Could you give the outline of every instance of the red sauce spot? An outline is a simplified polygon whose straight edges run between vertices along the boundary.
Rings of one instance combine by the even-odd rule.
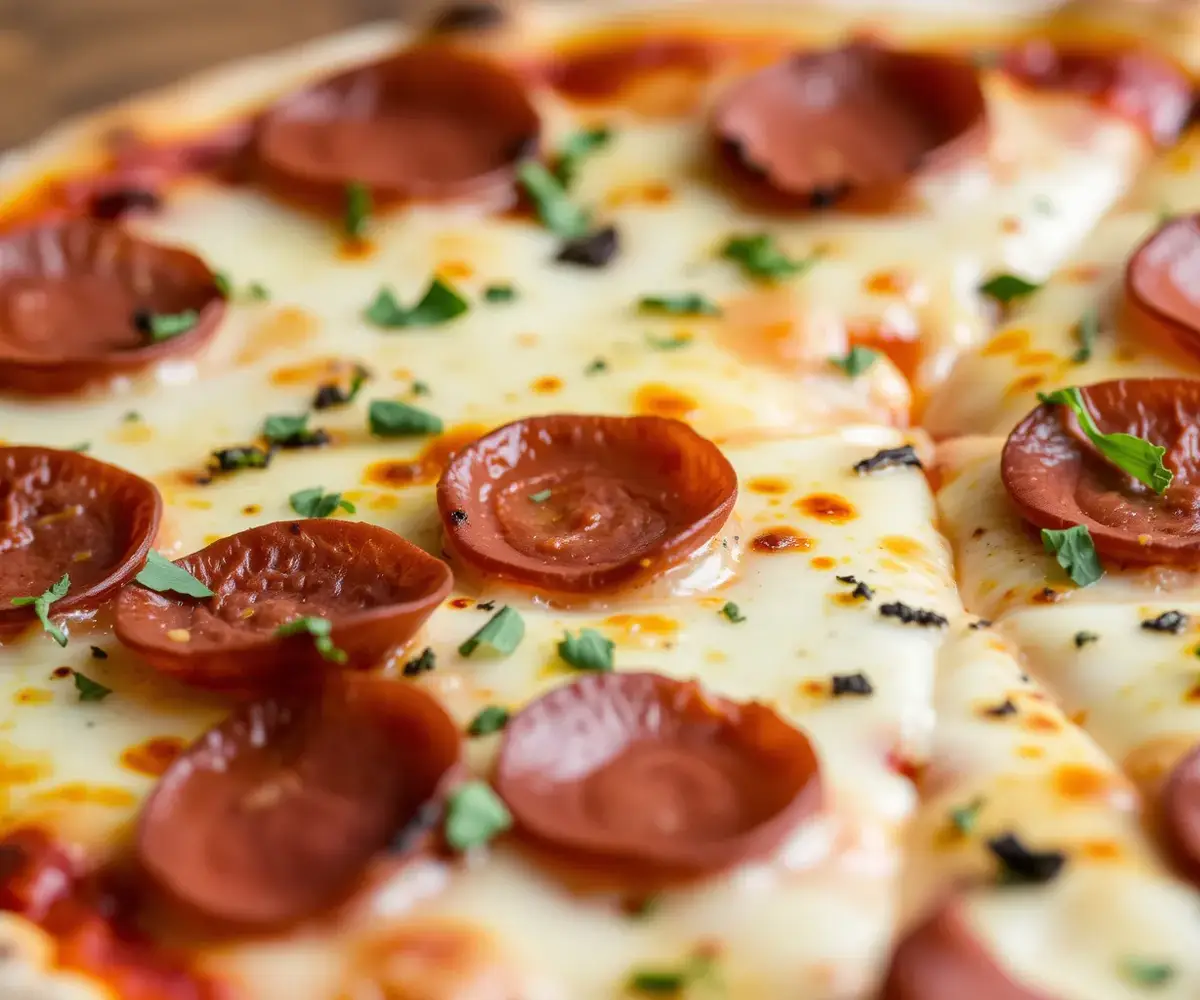
[[[756,551],[766,553],[772,553],[788,551],[808,551],[814,543],[812,538],[790,527],[780,527],[757,534],[751,541],[751,548]]]
[[[834,494],[811,494],[796,501],[794,506],[806,515],[836,524],[843,524],[855,518],[857,514],[855,507],[846,499]]]
[[[367,483],[393,488],[435,483],[452,458],[463,448],[487,433],[488,427],[471,424],[454,427],[432,440],[416,458],[375,462],[366,468],[363,479]]]
[[[460,597],[459,598],[455,598],[448,602],[450,607],[459,610],[467,609],[475,605],[475,602],[472,598]]]
[[[752,492],[769,495],[775,495],[787,493],[791,487],[788,481],[780,477],[768,476],[751,477],[743,486]]]
[[[133,745],[125,749],[121,756],[121,764],[137,773],[152,777],[162,776],[186,745],[184,740],[175,736],[151,737],[142,743]]]

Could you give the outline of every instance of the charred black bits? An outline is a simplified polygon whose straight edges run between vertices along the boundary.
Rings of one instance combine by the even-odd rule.
[[[440,825],[442,817],[442,803],[435,799],[423,804],[406,824],[396,833],[389,846],[394,852],[403,853],[411,849],[418,840]]]
[[[861,672],[848,675],[833,675],[831,679],[831,694],[835,697],[846,695],[868,696],[872,694],[874,689],[868,677]]]
[[[851,593],[851,597],[864,600],[871,600],[874,595],[874,590],[864,582],[859,581],[856,585]]]
[[[1154,618],[1142,621],[1141,628],[1146,630],[1174,634],[1180,634],[1188,625],[1188,616],[1177,610],[1168,610]]]
[[[922,464],[911,444],[896,448],[884,449],[869,457],[856,463],[853,468],[856,474],[862,475],[895,467],[909,467],[922,468]]]
[[[1007,884],[1024,884],[1028,885],[1045,884],[1055,879],[1061,872],[1066,863],[1066,855],[1059,851],[1034,851],[1025,846],[1016,834],[1009,832],[988,840],[986,845],[1001,866],[1000,879]]]
[[[560,262],[588,268],[601,268],[607,266],[619,252],[619,237],[615,226],[606,226],[582,237],[566,241],[560,248],[555,260]]]
[[[1101,638],[1098,633],[1087,631],[1080,631],[1074,634],[1073,642],[1076,648],[1082,648],[1086,645],[1097,641]],[[1143,623],[1144,628],[1147,623]]]
[[[1013,715],[1017,713],[1018,709],[1015,703],[1007,697],[1003,702],[987,708],[983,710],[983,714],[989,717],[996,718],[1001,718]]]
[[[460,526],[468,522],[468,515],[466,511],[461,509],[457,509],[451,512],[450,517],[451,520],[454,525]]]
[[[979,619],[969,624],[968,628],[971,630],[977,630],[989,628],[992,624],[991,620],[983,619]]]
[[[809,203],[812,208],[819,209],[832,207],[847,196],[850,192],[850,186],[847,182],[834,185],[813,188],[809,195]]]
[[[505,20],[505,13],[501,5],[483,0],[465,0],[465,2],[452,3],[441,10],[430,25],[430,31],[436,33],[447,33],[490,29],[500,26]]]
[[[131,316],[131,322],[135,330],[145,335],[149,336],[153,336],[153,314],[150,310],[143,308],[139,308],[134,310]]]
[[[107,659],[109,654],[102,648],[92,645],[94,646],[90,646],[90,654],[93,659],[101,659],[99,660]]]
[[[113,221],[131,212],[140,210],[151,212],[158,211],[162,205],[162,200],[156,192],[147,189],[129,188],[122,188],[98,193],[92,197],[89,207],[89,213],[94,220]]]
[[[477,603],[475,607],[478,610],[489,612],[495,609],[495,600],[490,600],[486,602]]]
[[[403,665],[402,672],[404,676],[411,677],[417,676],[434,670],[436,666],[436,655],[431,647],[426,647],[418,657],[408,661]]]
[[[947,618],[939,613],[931,610],[910,607],[902,602],[890,602],[879,606],[880,616],[897,618],[902,624],[915,624],[922,627],[946,627],[949,623]]]
[[[296,535],[300,535],[302,530],[300,524],[296,522],[292,522],[289,526],[289,530],[291,534]]]
[[[835,577],[837,581],[848,585],[857,584],[857,578],[853,575],[839,575]]]
[[[270,464],[274,453],[273,449],[266,449],[256,446],[226,448],[212,452],[213,465],[218,471],[227,472],[250,468],[264,469]]]

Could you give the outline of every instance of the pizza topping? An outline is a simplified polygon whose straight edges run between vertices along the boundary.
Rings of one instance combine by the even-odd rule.
[[[270,415],[265,419],[262,431],[262,435],[270,446],[286,449],[295,449],[325,446],[330,440],[328,433],[322,429],[310,429],[307,425],[310,415],[306,413],[298,415]]]
[[[1157,144],[1166,145],[1173,143],[1188,119],[1192,104],[1192,86],[1187,74],[1160,56],[1144,51],[1095,51],[1057,47],[1047,40],[1038,39],[1015,49],[1004,61],[1005,71],[1026,85],[1042,89],[1081,94],[1141,127]]]
[[[472,719],[467,728],[468,736],[479,737],[492,734],[500,731],[506,727],[510,718],[509,710],[501,706],[491,705],[484,708]]]
[[[975,69],[969,62],[948,56],[895,50],[860,41],[837,49],[794,54],[734,84],[719,100],[711,120],[711,131],[723,161],[746,186],[814,208],[829,208],[854,192],[893,194],[918,171],[945,166],[982,146],[986,135],[986,107]]]
[[[648,673],[597,672],[555,689],[532,702],[508,722],[496,765],[495,786],[512,812],[518,833],[536,845],[576,856],[591,869],[603,866],[632,878],[626,866],[637,865],[637,888],[651,888],[658,880],[701,875],[770,853],[799,823],[821,810],[822,795],[818,761],[809,739],[762,703],[735,703],[706,692],[697,684]]]
[[[1166,847],[1179,869],[1193,884],[1200,885],[1200,745],[1197,745],[1178,760],[1163,787],[1159,807],[1162,824],[1162,834]]]
[[[516,300],[517,296],[516,289],[510,284],[505,283],[503,284],[493,284],[486,287],[483,292],[483,296],[486,302],[497,304],[500,303],[508,303]]]
[[[1017,706],[1011,698],[1006,698],[1003,702],[987,707],[983,709],[983,714],[988,717],[995,718],[1004,718],[1017,714],[1018,710]]]
[[[469,781],[456,788],[448,798],[444,834],[448,846],[453,850],[461,853],[483,845],[511,828],[512,817],[508,809],[487,784],[481,781]]]
[[[432,671],[436,668],[436,655],[431,647],[425,647],[417,658],[407,661],[402,668],[402,675],[408,677],[416,677]]]
[[[1028,281],[1016,275],[1008,274],[1000,274],[994,276],[979,286],[980,293],[994,300],[1002,305],[1007,305],[1018,299],[1031,295],[1039,289],[1040,285]]]
[[[1123,977],[1128,981],[1138,986],[1155,988],[1164,986],[1176,976],[1176,969],[1169,963],[1149,960],[1133,957],[1129,957],[1122,960],[1120,964],[1120,970]]]
[[[449,591],[452,580],[447,565],[391,532],[371,524],[343,520],[317,519],[267,524],[221,539],[175,564],[214,593],[210,599],[155,592],[143,586],[127,587],[118,602],[116,628],[118,638],[158,669],[197,686],[240,692],[260,690],[344,659],[353,667],[373,667],[391,650],[406,644]]]
[[[1052,393],[1013,430],[1002,453],[1002,478],[1010,497],[1025,519],[1042,529],[1047,551],[1056,551],[1060,562],[1081,586],[1098,579],[1102,569],[1096,554],[1134,563],[1183,564],[1200,562],[1200,509],[1195,502],[1193,480],[1199,459],[1193,429],[1200,416],[1200,381],[1177,379],[1127,379]]]
[[[1100,640],[1100,636],[1098,633],[1082,630],[1074,634],[1073,642],[1076,648],[1080,649],[1089,644],[1096,642]]]
[[[225,303],[207,266],[191,253],[142,240],[121,228],[73,218],[0,235],[0,388],[35,394],[73,392],[93,382],[128,373],[178,353],[195,350],[211,337],[224,313]]]
[[[1155,617],[1141,622],[1141,628],[1145,630],[1179,635],[1188,627],[1189,619],[1187,615],[1177,610],[1168,610]]]
[[[258,446],[236,446],[231,448],[221,449],[211,453],[213,471],[230,472],[253,468],[261,469],[268,467],[274,455],[274,449],[265,449]]]
[[[1159,227],[1129,258],[1125,278],[1125,300],[1126,310],[1140,334],[1176,345],[1193,356],[1200,354],[1200,305],[1194,293],[1196,276],[1200,271],[1200,216],[1188,215],[1162,220]]]
[[[297,491],[289,496],[289,505],[295,512],[303,517],[329,517],[341,508],[352,514],[357,512],[355,504],[343,498],[341,493],[326,494],[321,486]]]
[[[950,811],[950,823],[958,833],[964,836],[968,836],[974,832],[978,824],[979,817],[985,804],[983,797],[978,797]]]
[[[716,969],[716,955],[706,950],[699,950],[677,967],[652,967],[636,969],[629,974],[625,984],[628,991],[646,996],[684,997],[688,990],[707,981],[712,983],[714,987],[720,987]]]
[[[1000,865],[999,877],[1005,884],[1045,884],[1057,878],[1066,863],[1066,855],[1059,851],[1038,851],[1028,848],[1015,833],[1009,832],[987,840],[987,847]]]
[[[594,593],[648,579],[683,561],[718,532],[732,509],[736,493],[736,473],[718,449],[681,422],[665,418],[555,415],[521,420],[492,432],[458,453],[447,468],[438,486],[438,503],[444,523],[447,549],[477,570],[525,584],[568,592]],[[531,503],[528,496],[548,488],[552,494],[542,503]],[[469,514],[460,522],[456,510]]]
[[[438,8],[429,30],[433,34],[441,34],[492,29],[501,26],[507,18],[503,4],[492,0],[456,0]]]
[[[386,287],[380,289],[370,306],[365,310],[364,315],[368,322],[381,329],[397,329],[440,325],[466,313],[469,308],[467,301],[453,288],[440,278],[434,277],[420,300],[410,308],[402,307],[390,289]]]
[[[427,411],[396,400],[375,400],[370,403],[368,414],[370,431],[373,435],[381,437],[402,437],[442,433],[444,426],[442,419]]]
[[[51,605],[55,614],[93,610],[133,577],[144,560],[160,520],[162,504],[157,490],[148,482],[124,470],[71,451],[34,447],[0,447],[0,633],[24,626],[37,618],[60,645],[65,645],[66,635],[48,618]]]
[[[765,233],[731,236],[721,247],[720,256],[739,265],[747,277],[760,281],[773,282],[804,273],[816,262],[814,257],[796,260],[788,256],[776,246],[773,237]]]
[[[560,657],[573,668],[580,670],[605,671],[613,670],[615,642],[594,629],[582,628],[578,637],[565,633],[563,640],[558,643],[557,649]]]
[[[169,560],[156,551],[152,549],[147,554],[147,560],[145,565],[135,578],[138,583],[147,588],[159,593],[172,592],[186,596],[201,598],[213,597],[213,591],[181,566]]]
[[[264,926],[290,923],[321,910],[351,889],[371,859],[389,847],[429,803],[438,801],[460,758],[461,746],[456,725],[435,700],[416,685],[375,677],[344,675],[328,678],[316,698],[310,689],[250,703],[200,738],[169,767],[142,810],[136,846],[142,867],[166,893],[205,916],[234,924]]]
[[[871,456],[856,463],[853,468],[856,474],[861,475],[872,473],[895,467],[909,467],[922,468],[922,464],[912,445],[905,445],[900,447],[883,449]]]
[[[610,225],[598,229],[586,235],[566,241],[560,248],[555,258],[559,262],[590,268],[602,268],[608,265],[618,253],[620,248],[619,234],[615,227]]]
[[[513,652],[524,638],[525,628],[524,622],[518,611],[508,606],[504,606],[498,611],[479,629],[459,646],[459,654],[464,657],[470,657],[481,645],[502,656],[506,656]]]
[[[895,618],[903,624],[915,624],[922,627],[945,627],[949,624],[947,618],[941,614],[931,610],[911,607],[902,602],[897,601],[883,604],[879,606],[879,612],[881,616]]]
[[[942,905],[903,936],[893,951],[879,1000],[962,1000],[967,997],[979,997],[988,1000],[1051,1000],[1048,996],[1015,980],[999,966],[972,930],[968,922],[963,901],[952,899]]]
[[[576,178],[581,164],[594,153],[608,146],[612,138],[612,130],[603,126],[580,131],[568,136],[556,155],[553,172],[564,189],[570,189]]]
[[[97,682],[77,671],[73,671],[74,685],[78,694],[78,700],[82,702],[97,702],[103,700],[112,693],[111,689]]]
[[[869,678],[862,672],[848,675],[833,675],[831,679],[831,694],[835,697],[846,695],[869,696],[875,691]]]
[[[692,292],[669,295],[652,295],[642,296],[637,303],[638,311],[643,314],[688,317],[720,316],[722,311],[718,305],[699,293]]]
[[[832,364],[841,369],[847,376],[854,378],[866,372],[880,356],[878,352],[869,348],[856,345],[843,357],[830,359]]]
[[[736,624],[744,622],[748,619],[740,610],[739,606],[735,603],[730,601],[726,601],[719,610],[719,613],[729,621]]]
[[[570,199],[563,184],[542,164],[536,161],[527,161],[518,168],[517,175],[525,195],[531,200],[540,221],[550,232],[567,239],[575,239],[583,237],[590,227],[590,213]]]
[[[363,365],[355,364],[349,374],[349,378],[345,385],[340,382],[323,383],[318,388],[313,400],[312,406],[315,411],[346,405],[354,400],[370,377],[370,373]]]
[[[1074,328],[1074,333],[1080,345],[1072,355],[1071,360],[1077,364],[1083,364],[1091,359],[1096,342],[1100,334],[1100,322],[1099,313],[1094,309],[1089,309],[1084,314]]]

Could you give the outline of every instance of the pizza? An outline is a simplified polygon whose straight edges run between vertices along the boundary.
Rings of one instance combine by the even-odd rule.
[[[1192,125],[1200,9],[1192,0],[1043,0],[566,4],[431,3],[404,24],[379,24],[213,72],[69,123],[0,160],[0,952],[4,1000],[965,1000],[1183,1000],[1200,994],[1200,322],[1200,134]]]

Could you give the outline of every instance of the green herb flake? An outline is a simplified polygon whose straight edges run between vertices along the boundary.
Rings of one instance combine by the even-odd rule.
[[[1098,581],[1105,573],[1086,526],[1078,525],[1064,530],[1041,529],[1041,537],[1046,553],[1055,555],[1058,562],[1077,586],[1086,587]]]
[[[486,301],[490,303],[506,303],[514,301],[517,297],[515,288],[510,284],[494,284],[486,287],[483,292],[483,296]]]
[[[645,296],[639,299],[637,306],[639,312],[644,314],[692,317],[720,316],[722,311],[719,306],[699,293],[683,293],[675,295]]]
[[[305,616],[280,625],[274,632],[277,637],[286,637],[307,634],[313,637],[315,647],[322,657],[329,661],[341,664],[346,662],[348,658],[346,652],[335,646],[331,638],[332,622],[323,617]]]
[[[583,161],[609,144],[612,137],[612,131],[606,127],[597,127],[576,132],[566,138],[557,155],[554,168],[554,176],[562,186],[564,190],[570,188],[578,175],[578,171]]]
[[[557,649],[560,657],[572,667],[579,670],[600,671],[609,671],[613,669],[615,643],[596,630],[589,628],[582,628],[577,638],[569,632],[564,634],[563,640],[558,643]]]
[[[649,968],[637,970],[631,973],[626,983],[626,991],[648,995],[664,996],[679,995],[692,986],[705,980],[716,979],[716,960],[711,954],[699,953],[690,957],[678,968]]]
[[[38,596],[18,597],[11,599],[11,605],[15,607],[32,606],[37,617],[45,631],[63,648],[68,644],[68,637],[65,631],[52,621],[49,616],[49,606],[67,594],[70,584],[69,574],[64,574],[62,578]]]
[[[505,805],[487,783],[475,780],[466,782],[453,791],[448,798],[444,834],[447,844],[455,851],[461,853],[485,844],[512,827],[512,816]]]
[[[608,371],[609,366],[606,360],[602,358],[595,358],[584,368],[584,375],[590,375],[599,374]]]
[[[1164,986],[1173,980],[1176,974],[1175,968],[1169,963],[1152,961],[1133,957],[1129,957],[1122,960],[1120,964],[1120,970],[1123,977],[1136,985],[1149,988],[1156,988]]]
[[[113,690],[97,682],[77,671],[73,671],[74,684],[79,696],[78,700],[82,702],[96,702],[104,700]]]
[[[91,450],[91,441],[83,441],[69,447],[67,450],[79,453],[85,453]]]
[[[733,602],[727,601],[719,610],[720,614],[732,623],[741,623],[747,620],[746,616],[742,614],[737,604]]]
[[[502,656],[510,655],[521,642],[525,633],[525,625],[519,613],[509,606],[504,606],[498,611],[478,630],[460,645],[458,651],[462,657],[471,657],[479,647],[483,646]]]
[[[668,336],[659,336],[646,332],[645,339],[647,346],[654,350],[663,351],[670,351],[685,348],[693,342],[692,335],[685,333],[678,333]]]
[[[225,272],[218,271],[213,273],[213,284],[222,298],[228,299],[232,297],[233,291],[232,283],[229,277]]]
[[[261,433],[269,444],[290,447],[301,447],[327,441],[323,431],[308,428],[309,413],[297,415],[278,414],[266,416]]]
[[[542,224],[553,233],[565,239],[577,239],[589,233],[591,221],[589,213],[570,200],[562,183],[540,163],[532,159],[521,164],[517,170],[518,178],[524,190],[532,201]]]
[[[396,400],[375,400],[370,403],[368,414],[368,423],[370,431],[373,435],[381,437],[400,437],[441,433],[444,426],[443,421],[432,413]]]
[[[319,486],[298,491],[290,495],[289,504],[292,510],[304,517],[321,518],[330,516],[340,508],[353,515],[357,509],[353,503],[343,498],[341,493],[324,494],[323,487]]]
[[[137,318],[137,324],[140,330],[148,335],[152,342],[161,342],[183,334],[194,328],[199,320],[199,313],[195,310],[186,310],[178,313],[142,313]]]
[[[420,380],[414,380],[410,387],[410,393],[414,396],[423,396],[430,395],[432,391],[428,383]]]
[[[1097,426],[1079,388],[1072,387],[1047,394],[1038,394],[1039,401],[1049,405],[1066,405],[1074,412],[1082,428],[1094,446],[1106,460],[1161,495],[1171,484],[1175,473],[1165,468],[1162,460],[1166,448],[1126,433],[1102,433]]]
[[[547,488],[529,495],[530,501],[536,504],[540,504],[543,503],[551,497],[552,493],[551,489]]]
[[[1000,274],[991,278],[979,286],[979,292],[1002,304],[1007,304],[1015,300],[1029,295],[1038,290],[1040,286],[1015,275],[1009,274]]]
[[[254,301],[258,302],[270,299],[270,291],[260,282],[251,282],[247,287],[246,292],[246,296],[249,301]]]
[[[767,233],[731,237],[721,247],[720,256],[739,265],[747,276],[758,280],[775,281],[804,273],[815,264],[815,257],[798,260],[790,258],[775,245],[773,237]]]
[[[1082,316],[1073,331],[1080,345],[1071,357],[1072,363],[1081,364],[1090,360],[1100,331],[1099,313],[1094,309],[1090,309]]]
[[[979,816],[984,804],[983,797],[977,797],[966,804],[952,810],[950,814],[950,821],[952,825],[960,834],[967,836],[974,832],[977,826]]]
[[[492,734],[504,729],[510,719],[510,713],[506,708],[496,705],[490,705],[480,710],[468,725],[467,734],[473,737],[479,737]]]
[[[171,591],[187,596],[205,598],[213,596],[213,592],[203,583],[186,570],[154,550],[149,550],[147,557],[147,562],[135,579],[144,586],[159,593]]]
[[[354,239],[362,239],[366,234],[373,207],[373,201],[370,189],[363,183],[355,181],[347,184],[345,191],[345,205],[344,224],[345,234]]]
[[[381,329],[398,329],[435,326],[448,322],[467,312],[469,308],[468,302],[452,287],[440,278],[434,277],[420,300],[409,309],[402,306],[388,287],[381,288],[363,314],[368,322]]]
[[[1032,205],[1033,209],[1037,214],[1050,216],[1056,214],[1056,208],[1052,200],[1044,195],[1037,195],[1032,200]]]
[[[866,372],[880,357],[879,352],[859,345],[854,345],[844,357],[830,359],[831,363],[840,369],[849,377],[854,378]]]

